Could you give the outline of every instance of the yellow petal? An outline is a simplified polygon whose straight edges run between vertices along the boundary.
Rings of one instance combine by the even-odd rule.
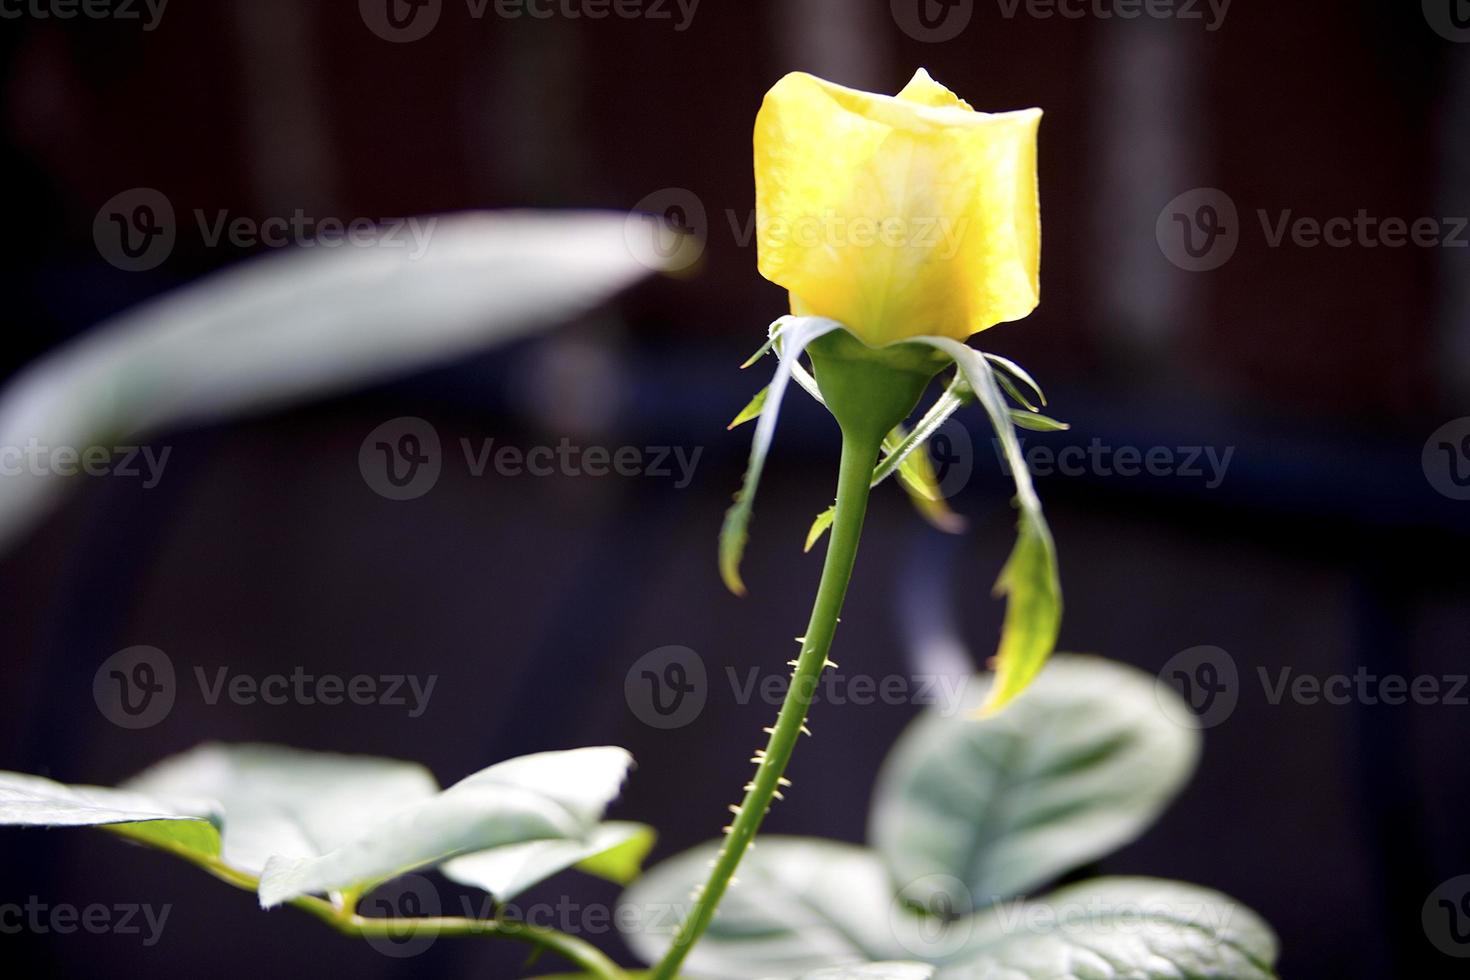
[[[859,92],[799,72],[784,77],[769,91],[757,117],[754,135],[759,263],[761,274],[792,292],[793,310],[836,318],[873,346],[924,334],[964,338],[993,324],[1025,317],[1039,302],[1039,221],[1036,181],[1036,137],[1040,110],[996,114],[978,113],[920,70],[896,98]]]

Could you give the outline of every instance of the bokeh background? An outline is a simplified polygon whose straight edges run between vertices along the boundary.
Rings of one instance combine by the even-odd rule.
[[[746,760],[773,708],[737,698],[725,669],[779,672],[804,621],[820,558],[799,551],[808,521],[830,498],[838,440],[829,418],[798,393],[790,397],[753,524],[744,600],[726,594],[715,571],[714,536],[743,466],[750,433],[724,425],[764,381],[737,368],[785,301],[754,267],[750,129],[763,92],[786,71],[804,69],[853,86],[894,92],[919,65],[982,110],[1042,106],[1043,304],[1027,321],[994,327],[980,341],[1028,367],[1074,430],[1027,443],[1169,450],[1174,473],[1125,477],[1096,464],[1038,479],[1059,545],[1067,604],[1061,647],[1098,652],[1155,672],[1195,646],[1221,647],[1237,669],[1234,710],[1207,730],[1201,772],[1154,831],[1091,870],[1176,877],[1222,889],[1258,910],[1281,932],[1284,977],[1453,977],[1459,964],[1429,943],[1420,909],[1440,883],[1470,871],[1470,704],[1305,703],[1271,696],[1259,673],[1438,677],[1446,694],[1467,668],[1470,404],[1470,10],[1463,1],[1178,4],[1171,16],[1109,17],[1131,6],[921,0],[650,3],[594,20],[576,0],[526,9],[451,0],[398,10],[412,25],[394,38],[374,3],[173,2],[158,15],[56,18],[56,7],[7,5],[0,28],[0,143],[8,232],[0,237],[0,365],[10,372],[133,304],[269,249],[211,242],[198,222],[274,216],[373,220],[470,208],[587,206],[653,210],[690,225],[706,244],[698,262],[544,338],[285,412],[149,437],[172,451],[163,480],[78,479],[61,506],[0,555],[0,767],[105,785],[205,739],[268,741],[422,759],[446,782],[510,754],[587,744],[625,744],[640,763],[614,815],[656,823],[661,857],[712,836],[748,771]],[[168,861],[93,832],[0,833],[0,900],[172,903],[169,926],[155,947],[126,936],[0,934],[9,976],[297,976],[330,968],[365,976],[507,976],[520,952],[445,940],[414,960],[393,960]],[[955,629],[977,661],[991,654],[1002,610],[988,590],[1013,538],[1007,488],[979,414],[966,413],[937,450],[964,536],[928,530],[893,486],[877,494],[838,647],[844,671],[882,676],[913,671],[918,637]],[[412,673],[439,678],[423,714],[380,706],[232,705],[184,695],[160,724],[128,732],[99,713],[91,683],[101,661],[135,643],[164,649],[182,673]],[[768,829],[861,841],[874,769],[918,705],[820,706]],[[473,475],[459,446],[672,446],[700,454],[691,478]],[[433,491],[406,502],[377,494],[357,464],[366,434],[401,415],[427,419],[446,448]],[[623,693],[630,666],[668,644],[696,650],[712,677],[704,711],[676,731],[646,726]],[[135,187],[158,190],[174,210],[176,244],[152,270],[119,269],[93,230],[110,199]],[[1360,216],[1337,244],[1272,238],[1278,223]],[[536,894],[607,904],[617,889],[560,878]],[[1433,242],[1386,244],[1383,220],[1433,219]],[[1229,462],[1216,480],[1183,464],[1194,449]],[[1211,247],[1201,260],[1183,251],[1185,228]],[[623,947],[604,925],[584,932],[617,954]]]

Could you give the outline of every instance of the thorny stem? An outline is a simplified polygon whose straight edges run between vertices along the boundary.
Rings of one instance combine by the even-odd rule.
[[[831,664],[828,656],[852,571],[867,506],[870,484],[884,429],[844,432],[832,533],[813,610],[789,688],[765,749],[756,751],[757,770],[740,805],[731,809],[735,814],[708,880],[699,892],[670,949],[650,974],[650,980],[673,980],[688,953],[708,927],[742,857],[751,844],[774,799],[779,799],[786,768],[798,739],[806,729],[807,714],[822,672]]]

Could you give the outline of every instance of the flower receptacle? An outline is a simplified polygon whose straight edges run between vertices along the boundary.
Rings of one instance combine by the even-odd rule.
[[[877,348],[868,346],[848,331],[837,329],[815,340],[807,348],[815,370],[815,376],[823,398],[847,438],[872,444],[875,450],[885,435],[912,413],[930,382],[952,360],[929,346],[905,342]]]

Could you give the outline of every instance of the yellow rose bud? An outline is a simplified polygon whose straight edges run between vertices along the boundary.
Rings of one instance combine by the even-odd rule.
[[[764,277],[790,290],[792,312],[838,320],[871,347],[922,335],[963,339],[997,323],[1024,318],[1038,305],[1040,234],[1035,141],[1042,111],[1034,109],[995,114],[978,113],[921,69],[896,97],[848,89],[804,73],[787,74],[768,91],[756,120],[754,136],[758,265]]]

